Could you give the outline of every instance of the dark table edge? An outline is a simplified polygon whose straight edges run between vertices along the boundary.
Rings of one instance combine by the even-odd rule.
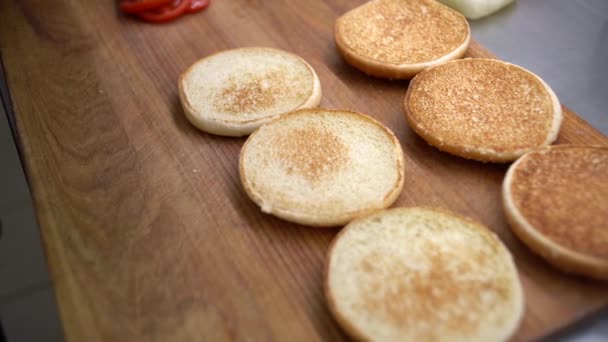
[[[18,133],[12,98],[9,90],[2,53],[0,49],[0,105],[7,119],[15,147],[18,155],[20,166],[26,181],[30,198],[33,204],[33,198],[29,178],[23,153],[22,154],[23,147],[22,142]],[[65,340],[64,324],[59,314],[59,306],[57,297],[54,286],[54,282],[49,271],[50,266],[46,254],[45,244],[38,221],[36,219],[36,226],[41,239],[42,246],[46,270],[49,274],[51,291],[53,297],[52,306],[52,312],[51,317],[46,317],[59,323],[59,330],[62,336],[62,340]],[[6,333],[6,329],[0,316],[0,342],[13,342],[8,340]],[[37,206],[33,205],[35,212]],[[0,234],[2,228],[0,225]]]
[[[559,341],[567,337],[572,338],[576,335],[581,333],[588,329],[595,324],[605,319],[608,315],[608,307],[603,307],[592,312],[587,314],[583,317],[568,324],[545,336],[538,339],[538,342],[550,342]]]
[[[3,58],[1,49],[0,51],[0,101],[4,109],[9,125],[13,139],[14,143],[15,143],[17,152],[19,156],[21,166],[29,186],[29,179],[28,174],[25,169],[25,165],[22,153],[22,143],[18,134],[15,115],[14,114],[12,100],[8,86]]]

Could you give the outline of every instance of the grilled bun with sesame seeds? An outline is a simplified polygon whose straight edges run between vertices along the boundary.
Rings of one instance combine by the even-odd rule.
[[[179,80],[179,95],[186,116],[191,123],[198,128],[209,133],[227,136],[241,136],[250,134],[257,128],[282,114],[298,109],[317,107],[321,99],[321,88],[319,78],[311,66],[301,58],[291,53],[273,48],[251,47],[224,51],[207,57],[198,61],[182,74]]]
[[[531,152],[522,157],[509,168],[503,183],[503,202],[505,212],[513,232],[533,251],[541,256],[552,265],[566,272],[608,281],[608,147],[601,147],[558,145]]]
[[[524,299],[521,284],[511,255],[495,234],[477,222],[446,211],[426,208],[395,208],[376,212],[355,220],[346,226],[335,239],[328,253],[325,292],[329,307],[335,318],[347,333],[359,340],[374,341],[507,341],[518,328],[524,311]]]
[[[470,29],[467,21],[462,15],[448,7],[432,0],[375,0],[353,9],[337,19],[334,31],[335,40],[338,50],[349,64],[368,74],[379,77],[393,79],[409,79],[426,68],[463,56],[470,43]]]
[[[261,127],[250,136],[241,150],[239,167],[241,182],[248,196],[265,212],[292,222],[313,226],[333,226],[342,225],[363,214],[390,206],[397,198],[402,190],[404,179],[404,161],[401,146],[392,132],[380,123],[366,115],[342,110],[306,109],[287,114]]]
[[[509,162],[534,149],[551,144],[557,137],[562,120],[562,110],[556,95],[544,81],[529,71],[509,63],[488,59],[465,59],[450,62],[428,69],[416,76],[411,82],[404,100],[404,108],[407,120],[411,128],[430,144],[443,151],[465,158],[488,162]]]

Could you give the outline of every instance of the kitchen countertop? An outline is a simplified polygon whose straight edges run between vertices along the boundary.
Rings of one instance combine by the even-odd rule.
[[[527,68],[543,78],[555,91],[561,102],[602,132],[608,135],[608,1],[602,0],[520,0],[492,16],[476,21],[471,21],[472,36],[502,59]]]
[[[470,22],[473,37],[504,60],[525,67],[543,78],[553,89],[562,103],[570,108],[604,134],[608,133],[608,1],[602,0],[519,0],[492,16]],[[608,337],[608,312],[604,312],[589,320],[564,331],[554,338],[564,341],[581,342],[607,341]]]
[[[605,134],[608,130],[607,108],[608,100],[608,75],[605,63],[608,58],[608,2],[601,0],[574,1],[564,0],[522,0],[511,6],[496,15],[471,23],[474,38],[503,59],[525,67],[538,74],[551,85],[564,105],[568,106]],[[61,339],[47,274],[33,276],[18,274],[4,262],[0,264],[0,278],[13,277],[18,280],[4,293],[0,292],[0,315],[9,341],[19,341],[36,333],[32,326],[32,319],[42,327],[38,332],[44,337],[55,336],[54,339]],[[17,192],[25,193],[25,184],[18,157],[11,140],[7,123],[0,125],[2,144],[2,184],[16,192],[5,192],[0,193],[0,204],[13,210],[15,206],[23,207],[21,218],[11,221],[31,228],[35,228],[31,200],[24,200],[21,194],[16,202],[12,197]],[[36,258],[27,266],[39,273],[45,273],[41,263],[40,245],[37,236],[30,234],[22,239],[8,231],[11,227],[5,225],[0,244],[0,257],[16,260]],[[583,325],[560,336],[562,340],[583,341],[605,340],[608,333],[608,317],[599,317],[592,326]],[[34,250],[27,248],[4,248],[9,245],[31,246]],[[40,311],[43,315],[27,315],[27,311]],[[50,309],[37,310],[41,305]],[[3,216],[3,222],[9,221]]]

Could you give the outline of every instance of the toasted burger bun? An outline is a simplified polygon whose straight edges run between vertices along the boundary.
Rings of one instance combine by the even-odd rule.
[[[321,88],[319,79],[312,67],[301,58],[293,54],[277,49],[258,47],[251,47],[224,51],[207,57],[198,61],[182,74],[179,81],[179,93],[181,102],[188,120],[196,127],[209,133],[227,136],[239,136],[248,135],[257,128],[282,114],[301,108],[317,107],[321,99]]]
[[[310,109],[293,112],[263,126],[252,134],[242,148],[240,159],[240,178],[246,193],[263,211],[287,220],[311,226],[330,226],[343,225],[356,217],[371,211],[387,207],[395,201],[402,190],[404,179],[404,164],[401,146],[392,132],[377,121],[365,115],[342,110]]]
[[[338,19],[335,26],[335,40],[338,49],[348,63],[366,73],[379,77],[393,79],[409,79],[426,68],[463,56],[470,42],[470,31],[468,23],[462,15],[446,6],[432,0],[376,0],[371,1],[348,12]]]
[[[551,144],[557,137],[562,119],[562,110],[557,97],[548,85],[536,75],[520,67],[502,61],[487,59],[465,59],[450,62],[428,69],[416,76],[410,83],[404,102],[404,108],[409,126],[430,144],[443,151],[465,158],[489,162],[509,162],[534,149]]]
[[[591,147],[558,145],[531,152],[522,157],[509,168],[503,184],[503,202],[506,215],[513,231],[527,246],[557,268],[569,273],[587,276],[598,279],[608,280],[608,147]]]
[[[338,234],[329,251],[327,268],[326,295],[330,310],[347,333],[359,340],[388,341],[505,341],[517,330],[524,311],[524,299],[518,275],[510,253],[492,232],[477,222],[446,211],[424,208],[398,208],[380,211],[353,221]]]

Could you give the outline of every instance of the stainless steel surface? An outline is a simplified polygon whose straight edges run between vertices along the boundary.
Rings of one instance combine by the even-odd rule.
[[[546,81],[556,93],[561,103],[570,108],[603,133],[608,135],[608,0],[518,0],[513,4],[491,16],[470,23],[473,37],[504,60],[521,66],[535,73]],[[608,312],[604,312],[591,322],[577,326],[549,339],[553,341],[592,342],[608,341]]]
[[[543,78],[554,90],[562,103],[577,113],[604,134],[608,133],[608,0],[519,0],[497,13],[483,19],[470,22],[473,36],[502,59],[526,68]]]

